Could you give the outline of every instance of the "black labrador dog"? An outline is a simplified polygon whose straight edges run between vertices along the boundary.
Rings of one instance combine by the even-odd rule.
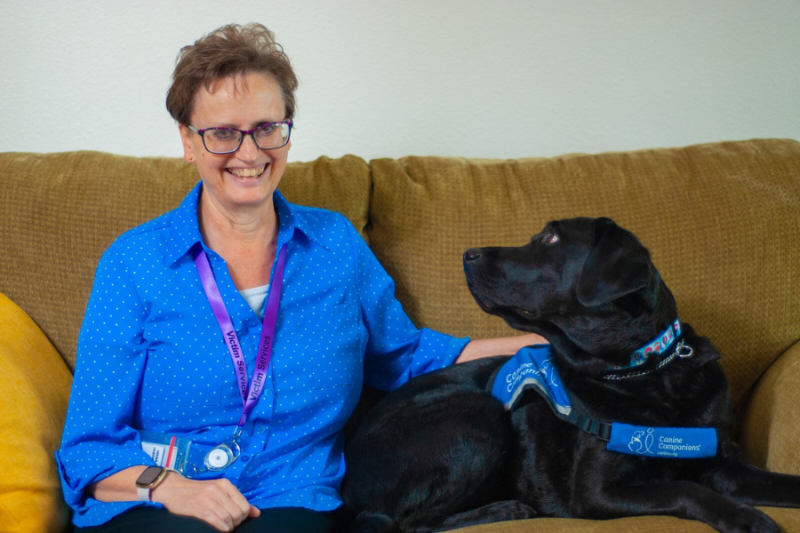
[[[353,532],[438,531],[482,523],[538,516],[604,519],[643,515],[668,515],[701,521],[724,533],[779,533],[779,525],[754,506],[800,507],[800,477],[766,472],[747,463],[732,436],[733,419],[727,382],[714,345],[678,319],[675,300],[652,263],[648,251],[633,234],[606,218],[576,218],[551,222],[522,247],[469,249],[463,256],[468,286],[481,309],[504,318],[515,329],[542,334],[552,345],[535,349],[549,356],[537,366],[530,360],[501,380],[500,390],[510,381],[529,381],[528,388],[517,389],[511,412],[489,391],[498,387],[492,380],[509,357],[490,358],[458,365],[415,378],[383,399],[364,419],[346,446],[347,475],[342,490],[347,508],[354,514]],[[561,387],[567,398],[555,401],[539,391]]]

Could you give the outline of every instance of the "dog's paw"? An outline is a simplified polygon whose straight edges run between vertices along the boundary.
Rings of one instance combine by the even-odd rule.
[[[709,521],[709,523],[723,533],[780,533],[781,529],[769,516],[756,508],[741,504],[737,504],[734,508],[717,517],[713,522]]]

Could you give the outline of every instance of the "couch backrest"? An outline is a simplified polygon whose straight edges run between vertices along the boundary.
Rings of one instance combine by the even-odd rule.
[[[736,404],[775,358],[800,338],[800,142],[785,140],[758,140],[643,151],[504,161],[426,157],[365,161],[353,156],[290,164],[280,188],[290,201],[342,211],[367,236],[374,252],[397,282],[397,295],[416,324],[475,338],[514,334],[500,319],[482,313],[467,292],[460,257],[469,246],[522,245],[549,220],[575,216],[609,216],[639,236],[677,299],[681,317],[720,346]],[[194,167],[177,158],[136,158],[93,152],[45,154],[0,153],[0,290],[23,308],[45,332],[72,369],[77,336],[99,256],[121,232],[174,208],[198,179]]]
[[[739,402],[769,364],[800,337],[800,143],[789,140],[760,140],[643,151],[500,161],[426,157],[371,160],[373,184],[368,232],[371,247],[397,283],[397,294],[416,323],[454,334],[479,338],[513,334],[501,319],[486,316],[475,304],[465,284],[461,258],[468,247],[522,245],[549,220],[577,216],[608,216],[635,233],[652,252],[653,261],[676,297],[681,318],[712,339],[724,355],[722,362],[730,379],[734,404]]]
[[[96,152],[70,152],[48,154],[0,153],[0,290],[26,311],[46,334],[70,367],[74,368],[77,338],[99,258],[114,239],[125,231],[176,207],[199,179],[194,166],[176,158],[136,158]],[[343,212],[362,231],[366,224],[371,182],[367,163],[353,155],[337,159],[322,158],[308,163],[290,163],[279,188],[290,201]]]

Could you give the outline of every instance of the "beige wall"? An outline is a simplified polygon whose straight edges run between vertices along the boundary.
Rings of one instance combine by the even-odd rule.
[[[410,155],[456,155],[500,158],[630,149],[760,137],[800,137],[800,2],[769,0],[531,0],[509,1],[434,0],[166,1],[2,1],[0,18],[0,151],[55,151],[88,149],[135,155],[181,155],[177,130],[162,105],[177,49],[223,23],[259,21],[274,30],[292,58],[301,81],[292,159],[302,160],[353,153],[365,158]]]

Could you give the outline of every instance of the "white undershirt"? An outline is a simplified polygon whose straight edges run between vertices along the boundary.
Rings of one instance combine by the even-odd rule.
[[[256,287],[239,291],[239,292],[254,312],[261,318],[263,318],[265,303],[269,285],[263,285],[265,286]]]

